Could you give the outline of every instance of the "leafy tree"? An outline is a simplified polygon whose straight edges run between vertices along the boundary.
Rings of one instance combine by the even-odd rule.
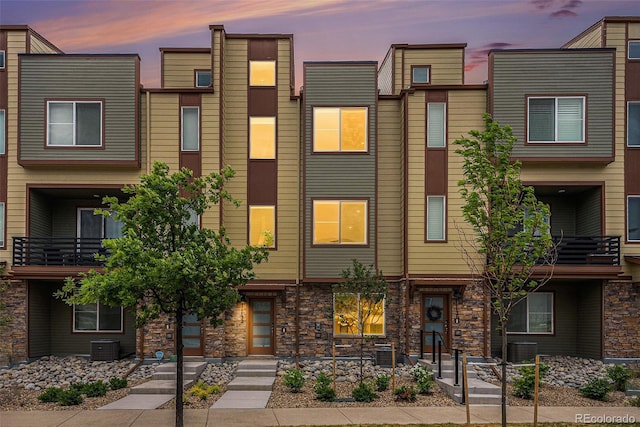
[[[388,285],[381,272],[376,272],[372,266],[366,266],[354,259],[351,266],[341,272],[344,281],[333,285],[333,289],[335,296],[335,305],[336,309],[334,315],[347,327],[350,334],[357,334],[360,338],[360,368],[359,381],[362,386],[364,379],[363,369],[364,351],[364,344],[366,337],[366,326],[377,322],[383,316],[385,299],[388,291]]]
[[[105,260],[104,273],[92,271],[80,278],[79,286],[69,278],[58,295],[68,303],[83,304],[99,301],[103,304],[136,308],[137,326],[157,318],[162,314],[169,316],[176,326],[177,371],[176,392],[176,426],[183,427],[183,359],[182,322],[184,314],[196,314],[200,319],[208,318],[214,327],[222,323],[221,315],[239,300],[238,287],[254,277],[253,265],[267,259],[267,251],[263,248],[253,247],[233,248],[223,227],[217,231],[199,227],[197,219],[212,205],[227,200],[239,205],[224,189],[224,184],[236,174],[228,167],[204,177],[194,177],[191,171],[183,169],[170,175],[168,165],[155,162],[152,173],[142,176],[140,185],[123,187],[123,192],[131,197],[124,203],[112,196],[104,199],[110,210],[98,210],[103,216],[112,216],[123,224],[121,238],[105,240],[104,244],[110,255]]]
[[[502,342],[502,425],[506,427],[506,383],[507,325],[513,307],[549,280],[551,273],[538,280],[532,278],[536,265],[553,265],[555,261],[555,250],[548,224],[550,212],[547,205],[537,200],[532,187],[523,185],[520,176],[521,164],[510,157],[516,140],[509,126],[502,127],[487,114],[484,114],[485,131],[473,130],[469,132],[470,138],[459,138],[453,143],[459,146],[456,153],[462,156],[464,179],[459,182],[461,196],[464,200],[463,217],[473,230],[473,239],[462,233],[463,243],[462,251],[472,272],[484,285],[490,294],[492,311],[496,314]]]

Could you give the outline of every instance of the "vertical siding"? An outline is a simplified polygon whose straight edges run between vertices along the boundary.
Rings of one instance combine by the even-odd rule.
[[[601,190],[599,188],[585,192],[582,196],[577,199],[576,210],[576,235],[601,235]]]
[[[54,285],[48,282],[32,282],[28,286],[28,294],[29,301],[28,305],[29,315],[28,331],[29,349],[29,357],[37,357],[51,354],[51,335],[50,322],[51,318],[50,303],[52,297],[52,293],[55,289]]]
[[[195,70],[207,70],[211,68],[211,55],[207,53],[171,52],[163,52],[164,64],[163,75],[165,88],[190,88],[195,87]]]
[[[565,47],[572,48],[596,48],[601,47],[602,27],[601,25],[597,25],[589,31],[584,33],[578,38]]]
[[[411,65],[431,65],[431,70],[430,83],[434,85],[463,84],[464,67],[463,64],[464,54],[464,50],[459,48],[455,49],[404,49],[404,76],[405,86],[410,85],[412,80],[411,69]]]
[[[393,64],[392,56],[395,49],[394,48],[390,48],[381,65],[378,72],[378,88],[381,95],[388,95],[393,94],[392,80],[393,72],[392,68]]]
[[[602,357],[601,350],[601,333],[602,327],[601,323],[602,315],[602,285],[598,282],[586,282],[580,285],[577,297],[578,310],[577,317],[577,331],[576,354],[585,357],[594,358],[598,359]]]
[[[47,44],[43,42],[40,38],[33,35],[30,35],[30,53],[49,53],[54,54],[59,53],[54,50]]]
[[[29,234],[33,237],[45,237],[52,236],[52,222],[50,209],[50,205],[45,196],[32,191],[30,195],[30,201]]]

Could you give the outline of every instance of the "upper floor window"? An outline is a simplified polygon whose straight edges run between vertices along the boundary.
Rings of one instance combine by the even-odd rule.
[[[4,69],[5,67],[5,56],[6,54],[4,50],[0,50],[0,69]]]
[[[636,40],[634,41],[629,41],[628,44],[628,58],[631,59],[640,59],[640,40]]]
[[[446,238],[445,234],[446,216],[446,209],[445,196],[427,196],[427,210],[426,229],[427,227],[426,237],[427,241],[444,241]]]
[[[73,332],[123,332],[123,311],[122,307],[110,307],[97,302],[92,304],[73,305]]]
[[[199,117],[200,111],[199,107],[182,107],[181,112],[182,115],[181,120],[181,151],[199,151]]]
[[[633,196],[628,196],[627,201],[627,240],[633,242],[640,242],[640,195],[635,195]]]
[[[438,148],[445,147],[446,143],[446,103],[427,103],[427,146],[431,148]]]
[[[313,200],[313,244],[339,244],[343,245],[358,244],[367,244],[367,220],[368,202],[364,200]]]
[[[367,152],[367,123],[368,107],[315,107],[313,110],[313,152]]]
[[[195,86],[198,87],[210,87],[212,83],[212,75],[211,71],[205,70],[207,71],[196,71],[195,74]]]
[[[249,155],[250,159],[275,159],[276,155],[276,125],[275,127],[276,117],[249,117]]]
[[[102,145],[102,111],[103,105],[101,101],[47,101],[47,146],[87,146],[94,147]]]
[[[99,214],[95,214],[95,208],[78,208],[77,232],[77,236],[81,238],[100,239],[112,239],[122,237],[122,231],[123,223],[117,220],[112,216],[103,216]]]
[[[276,86],[276,65],[275,61],[249,61],[249,86]]]
[[[6,153],[6,115],[5,110],[0,110],[0,155],[2,155]]]
[[[383,335],[385,332],[385,299],[379,301],[367,299],[359,294],[347,293],[334,293],[334,335],[341,335]]]
[[[275,206],[254,206],[249,206],[249,223],[250,245],[255,246],[262,246],[270,248],[275,248]]]
[[[412,84],[426,84],[430,83],[430,66],[425,66],[419,65],[421,66],[412,66]]]
[[[627,117],[627,146],[632,147],[640,147],[640,102],[628,102]]]
[[[543,334],[553,334],[553,293],[547,292],[536,292],[530,294],[513,307],[508,323],[507,330],[510,333]]]
[[[585,126],[585,97],[582,96],[578,97],[532,97],[528,98],[528,142],[534,142],[550,143],[557,142],[584,142]]]

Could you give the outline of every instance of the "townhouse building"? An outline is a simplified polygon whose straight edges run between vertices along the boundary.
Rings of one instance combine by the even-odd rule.
[[[383,272],[389,284],[389,295],[365,324],[368,351],[393,342],[401,355],[414,356],[433,350],[432,330],[446,350],[457,348],[477,357],[498,353],[499,341],[486,290],[474,278],[459,248],[471,231],[462,218],[458,182],[464,176],[452,141],[483,125],[483,112],[512,127],[518,139],[513,156],[523,163],[522,178],[551,209],[550,229],[559,247],[551,281],[516,307],[509,330],[510,342],[535,342],[537,353],[602,358],[639,358],[640,200],[640,17],[606,17],[559,49],[494,50],[488,54],[488,81],[484,84],[465,84],[465,44],[393,44],[382,61],[305,62],[300,90],[295,91],[292,34],[230,34],[221,25],[210,25],[211,44],[203,48],[161,48],[161,87],[148,89],[140,84],[140,58],[136,55],[66,54],[27,26],[0,26],[0,258],[5,260],[9,289],[3,297],[13,321],[3,333],[1,352],[17,362],[52,354],[90,354],[92,341],[117,341],[119,356],[152,357],[156,350],[174,353],[174,325],[161,319],[137,329],[133,310],[100,305],[69,306],[52,296],[66,278],[101,266],[93,254],[102,252],[101,240],[119,235],[119,224],[92,213],[106,195],[124,198],[122,186],[135,183],[159,160],[174,168],[187,167],[202,176],[229,164],[237,173],[226,189],[243,203],[239,208],[223,203],[199,218],[202,227],[225,227],[234,245],[266,245],[270,252],[269,261],[256,267],[256,279],[240,289],[241,299],[216,329],[205,320],[188,315],[183,323],[185,353],[215,360],[252,355],[311,358],[330,356],[333,343],[341,345],[339,355],[356,355],[359,332],[353,321],[365,301],[357,295],[335,295],[331,289],[354,258]]]

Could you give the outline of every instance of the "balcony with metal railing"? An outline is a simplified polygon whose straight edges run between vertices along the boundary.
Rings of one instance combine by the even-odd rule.
[[[13,237],[13,267],[49,266],[54,267],[103,267],[103,262],[96,259],[96,255],[106,255],[107,251],[102,244],[103,239],[97,238],[42,237]]]

